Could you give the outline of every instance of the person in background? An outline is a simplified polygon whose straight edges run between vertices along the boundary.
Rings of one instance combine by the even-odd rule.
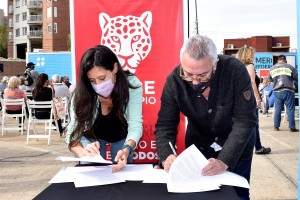
[[[288,117],[289,125],[290,132],[300,132],[296,129],[295,120],[295,88],[294,84],[298,84],[298,76],[297,69],[291,65],[287,63],[286,57],[283,55],[279,55],[277,62],[274,66],[271,67],[268,75],[268,79],[274,83],[274,99],[275,103],[274,120],[274,130],[279,131],[281,120],[281,113],[283,110],[285,104]]]
[[[256,136],[255,149],[255,153],[258,154],[268,154],[271,152],[271,148],[262,146],[260,137],[259,126],[259,118],[258,111],[261,107],[262,100],[260,95],[258,91],[258,87],[260,83],[260,80],[256,74],[255,69],[253,64],[255,49],[246,45],[245,46],[239,49],[236,55],[236,58],[240,60],[240,61],[244,63],[250,76],[252,88],[253,90],[257,105],[256,113],[257,117],[257,121],[255,134]]]
[[[270,101],[270,97],[273,96],[274,96],[273,93],[273,83],[269,82],[268,77],[264,77],[263,80],[264,87],[262,87],[260,91],[262,98],[262,106],[263,114],[264,116],[268,116],[268,113]],[[274,100],[273,101],[274,103]]]
[[[82,157],[88,155],[96,155],[100,153],[102,157],[106,158],[106,144],[110,143],[110,150],[113,161],[118,163],[112,170],[115,172],[122,169],[128,163],[133,162],[133,153],[142,135],[142,87],[141,83],[136,77],[127,71],[123,71],[116,55],[107,47],[102,45],[98,45],[87,50],[83,55],[80,62],[80,74],[78,83],[71,99],[70,116],[70,122],[67,128],[66,141],[70,150],[78,157]]]
[[[36,81],[36,80],[39,74],[38,71],[35,70],[35,64],[31,62],[29,62],[28,64],[27,62],[25,73],[24,73],[25,75],[27,71],[30,72],[31,75],[33,79],[33,83],[31,85],[27,85],[26,87],[26,91],[33,91],[31,90],[35,87]],[[25,76],[24,78],[26,78]]]
[[[20,76],[18,77],[20,82],[19,89],[20,89],[24,91],[26,91],[26,87],[24,83],[24,77],[22,76]]]
[[[44,73],[40,73],[42,74],[39,74],[36,80],[36,84],[32,91],[33,100],[36,101],[52,101],[54,97],[54,92],[53,85],[49,83],[48,75]],[[49,119],[50,117],[50,109],[42,109],[38,108],[40,109],[35,109],[35,117],[38,119]],[[62,125],[60,120],[58,120],[58,126],[60,134],[61,135],[63,134],[63,130]]]
[[[4,91],[4,99],[20,99],[24,98],[24,101],[28,100],[27,99],[25,94],[23,90],[19,89],[20,82],[18,77],[14,76],[13,76],[9,79],[7,87]],[[21,114],[22,112],[22,106],[18,105],[8,105],[5,109],[8,114]],[[22,118],[20,116],[19,119],[19,127],[21,127]],[[25,116],[24,115],[23,120],[25,120]]]
[[[199,35],[195,35],[186,40],[183,45],[180,52],[180,58],[181,64],[175,68],[167,78],[161,98],[161,107],[159,112],[155,131],[157,152],[161,166],[168,172],[176,157],[169,146],[169,142],[175,144],[177,135],[177,129],[180,119],[180,113],[183,113],[187,118],[188,124],[185,136],[185,146],[188,147],[194,144],[202,153],[207,158],[209,163],[202,170],[202,175],[209,176],[220,174],[228,170],[238,174],[250,181],[250,176],[253,151],[255,140],[255,129],[257,124],[256,107],[256,103],[251,84],[249,75],[243,63],[235,58],[222,55],[217,55],[217,50],[213,41],[208,37]],[[241,199],[249,199],[249,190],[244,188],[235,187],[236,192]]]
[[[67,97],[69,100],[70,96],[70,92],[67,86],[66,86],[62,83],[60,83],[60,76],[58,74],[54,74],[52,77],[52,83],[54,87],[55,95],[55,97]]]
[[[3,98],[3,94],[5,89],[6,89],[8,80],[9,80],[9,77],[5,76],[4,76],[1,81],[0,86],[0,94],[1,98]]]

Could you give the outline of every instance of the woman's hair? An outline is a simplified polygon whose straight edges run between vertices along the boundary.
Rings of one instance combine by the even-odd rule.
[[[190,57],[198,61],[198,60],[202,59],[207,56],[211,56],[212,58],[212,64],[216,63],[217,59],[217,49],[213,41],[209,38],[205,36],[199,35],[194,35],[186,40],[183,45],[180,51],[180,59],[182,62],[182,58],[183,54],[187,53]]]
[[[11,78],[9,79],[7,87],[10,89],[15,89],[19,87],[20,83],[20,81],[18,77],[16,76],[11,76],[13,77],[9,77]]]
[[[42,74],[39,74],[36,80],[36,84],[32,92],[32,94],[34,98],[41,93],[42,89],[43,88],[46,81],[48,81],[48,75],[44,73],[40,73]]]
[[[254,57],[255,49],[246,45],[245,45],[239,49],[236,55],[236,58],[243,62],[245,64],[252,64],[254,59]]]
[[[127,79],[127,75],[133,75],[128,72],[124,72],[119,62],[117,57],[108,47],[101,45],[96,46],[88,49],[83,55],[80,61],[80,71],[79,80],[76,86],[75,90],[73,94],[73,109],[75,113],[76,122],[76,126],[71,134],[71,140],[69,144],[69,148],[77,145],[80,140],[82,136],[84,136],[91,140],[91,139],[95,138],[94,132],[94,122],[93,117],[95,110],[97,102],[97,94],[94,90],[87,75],[87,74],[92,68],[97,67],[102,68],[106,70],[113,71],[116,62],[118,66],[118,70],[116,74],[116,82],[112,91],[111,96],[112,102],[116,116],[120,119],[122,127],[125,129],[126,125],[126,121],[124,117],[124,113],[129,100],[129,88],[135,88],[131,86]]]

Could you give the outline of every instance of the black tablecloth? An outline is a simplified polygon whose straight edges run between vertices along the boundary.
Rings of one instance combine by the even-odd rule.
[[[192,193],[168,193],[166,184],[150,183],[143,183],[140,181],[126,181],[128,182],[115,184],[101,186],[85,187],[79,188],[75,188],[74,183],[60,183],[52,184],[43,191],[37,196],[33,199],[35,200],[83,200],[84,199],[91,200],[95,199],[100,200],[161,200],[159,199],[168,200],[191,200],[195,199],[200,200],[220,200],[218,199],[227,200],[239,200],[239,199],[233,187],[229,186],[221,186],[221,189],[213,191]]]

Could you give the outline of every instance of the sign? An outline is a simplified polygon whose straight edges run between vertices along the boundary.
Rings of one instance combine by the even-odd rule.
[[[36,64],[35,67],[35,71],[36,69],[39,73],[43,73],[48,74],[50,80],[52,76],[52,75],[57,74],[62,77],[65,76],[69,76],[70,80],[71,83],[72,81],[72,75],[71,58],[71,54],[72,53],[68,52],[60,53],[29,53],[27,54],[28,60],[28,62],[32,62]]]
[[[255,53],[254,61],[254,65],[256,70],[263,69],[268,69],[272,67],[273,65],[273,54],[271,53]]]
[[[180,49],[183,43],[183,8],[182,1],[166,0],[124,0],[112,1],[90,0],[87,4],[86,0],[71,0],[71,8],[72,35],[74,58],[74,76],[78,77],[80,59],[83,53],[89,48],[99,44],[105,45],[111,48],[119,58],[124,70],[128,70],[135,74],[141,81],[143,85],[143,136],[138,144],[138,148],[135,152],[134,156],[135,162],[157,162],[156,146],[154,133],[159,109],[160,109],[160,98],[165,81],[170,72],[180,63],[179,57]],[[177,145],[179,151],[184,150],[184,119],[183,116],[179,128],[179,139]]]

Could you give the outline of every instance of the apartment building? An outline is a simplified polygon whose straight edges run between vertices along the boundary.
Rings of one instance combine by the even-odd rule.
[[[69,4],[69,0],[8,0],[8,57],[26,59],[26,52],[43,52],[64,51],[68,50],[67,42],[70,31]]]
[[[249,38],[225,39],[224,38],[224,43],[223,54],[228,55],[236,54],[239,49],[245,45],[251,46],[252,47],[256,49],[256,52],[289,52],[290,50],[290,37],[288,36],[279,36],[275,37],[271,36],[253,36]]]

